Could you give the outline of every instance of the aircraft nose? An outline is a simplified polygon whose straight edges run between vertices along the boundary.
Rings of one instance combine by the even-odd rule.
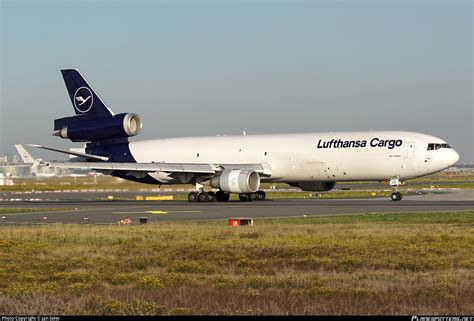
[[[451,165],[452,165],[456,164],[459,159],[459,154],[454,150],[452,150],[451,157]]]

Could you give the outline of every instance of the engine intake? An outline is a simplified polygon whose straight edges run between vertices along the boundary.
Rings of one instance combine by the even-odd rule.
[[[260,179],[259,175],[256,171],[252,170],[226,170],[219,175],[215,176],[211,179],[210,184],[213,188],[218,188],[225,192],[230,193],[252,193],[256,192],[259,188],[260,184]]]
[[[332,190],[335,186],[336,182],[298,182],[300,183],[289,184],[292,186],[301,188],[304,191],[328,191]]]
[[[69,139],[74,142],[84,142],[96,140],[102,140],[116,138],[123,138],[137,135],[141,132],[142,126],[142,122],[139,115],[131,113],[118,114],[111,117],[95,119],[91,119],[69,123],[67,126],[53,133],[53,135],[58,136],[65,139]]]

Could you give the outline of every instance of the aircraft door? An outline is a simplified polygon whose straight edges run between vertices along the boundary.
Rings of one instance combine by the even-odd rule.
[[[415,143],[413,142],[409,142],[407,147],[406,156],[404,161],[404,165],[402,167],[407,170],[411,170],[415,168],[415,161],[414,157],[415,149]]]

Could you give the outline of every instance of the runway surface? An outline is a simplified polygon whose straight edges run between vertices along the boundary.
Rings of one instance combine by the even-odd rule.
[[[457,211],[474,209],[474,199],[469,192],[466,197],[450,200],[450,195],[443,195],[426,199],[420,196],[406,197],[401,202],[394,202],[387,198],[381,199],[338,200],[316,199],[305,199],[273,200],[249,202],[203,203],[189,203],[185,201],[107,201],[68,199],[52,201],[30,201],[0,202],[0,208],[61,208],[65,210],[54,212],[47,212],[4,214],[0,221],[0,225],[21,224],[75,223],[100,224],[116,223],[128,216],[134,223],[138,223],[141,217],[147,217],[149,222],[166,221],[191,221],[214,220],[226,220],[232,217],[249,217],[255,219],[286,217],[342,215],[382,212]],[[89,221],[84,221],[85,217],[89,217]]]

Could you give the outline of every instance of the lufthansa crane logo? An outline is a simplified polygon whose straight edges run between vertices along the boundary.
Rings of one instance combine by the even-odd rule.
[[[74,102],[73,102],[75,107],[79,112],[84,113],[88,112],[91,108],[93,104],[93,95],[91,91],[88,87],[81,87],[76,90],[76,91],[73,98]]]

